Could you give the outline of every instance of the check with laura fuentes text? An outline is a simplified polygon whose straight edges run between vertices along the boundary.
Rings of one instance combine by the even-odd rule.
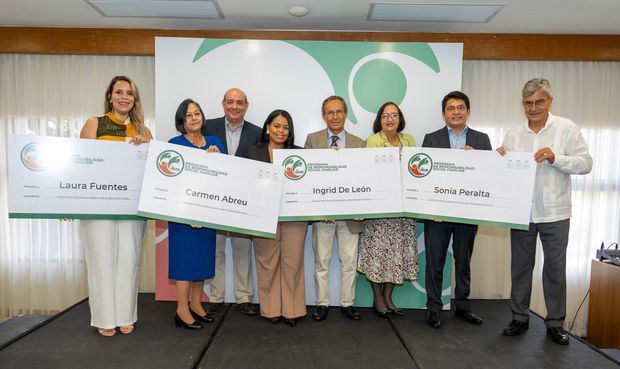
[[[144,144],[137,146],[124,142],[120,142],[26,135],[11,135],[9,141],[9,216],[13,218],[62,218],[85,219],[139,219],[136,215],[148,145]]]

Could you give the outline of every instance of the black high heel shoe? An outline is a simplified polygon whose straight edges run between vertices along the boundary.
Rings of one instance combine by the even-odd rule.
[[[193,318],[202,323],[210,323],[214,322],[214,318],[208,314],[208,313],[203,316],[201,316],[190,309],[190,312]]]
[[[295,318],[284,318],[284,322],[285,324],[291,326],[289,327],[294,327],[296,325],[297,321]]]
[[[397,316],[405,316],[405,314],[402,309],[400,309],[395,307],[393,308],[389,308],[389,311],[393,314]]]
[[[175,314],[174,319],[176,328],[177,327],[183,327],[190,330],[198,330],[203,329],[203,325],[199,322],[195,321],[191,323],[186,323],[180,318],[178,314]]]
[[[275,325],[279,323],[281,319],[281,317],[271,317],[273,318],[264,317],[264,319],[265,319],[271,323]]]
[[[373,312],[377,315],[382,318],[389,318],[391,315],[391,310],[389,310],[381,311],[376,308],[376,306],[373,306]]]

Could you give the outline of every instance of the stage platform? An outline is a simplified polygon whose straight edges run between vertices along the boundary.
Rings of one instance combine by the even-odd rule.
[[[571,368],[619,368],[618,364],[573,336],[568,346],[560,346],[547,339],[543,322],[539,317],[532,317],[529,330],[519,337],[504,337],[501,331],[510,319],[509,301],[504,300],[474,300],[471,308],[485,320],[483,325],[475,326],[453,316],[451,312],[442,312],[442,329],[432,329],[424,323],[426,310],[405,310],[407,316],[384,319],[375,316],[370,309],[361,309],[362,321],[350,321],[336,308],[331,308],[327,320],[315,323],[308,315],[293,328],[283,324],[274,325],[261,318],[242,315],[235,305],[228,305],[215,314],[216,321],[201,331],[191,331],[174,327],[175,304],[170,302],[154,302],[154,294],[139,294],[139,319],[135,332],[129,335],[119,334],[110,338],[99,336],[94,328],[89,327],[89,311],[87,301],[82,302],[55,317],[45,320],[14,318],[0,326],[0,368],[5,369],[61,369],[78,369],[125,368],[129,369],[258,368],[272,369],[285,368],[393,369],[402,368]],[[308,306],[309,314],[314,307]]]

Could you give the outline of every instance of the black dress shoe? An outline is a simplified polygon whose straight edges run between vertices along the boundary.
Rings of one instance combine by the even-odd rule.
[[[194,330],[198,330],[203,329],[203,325],[199,322],[195,320],[194,322],[190,323],[186,323],[180,318],[178,314],[175,314],[174,319],[176,328],[177,327],[183,327],[187,329]]]
[[[216,312],[221,309],[221,308],[224,304],[220,302],[208,302],[207,305],[207,311],[210,312]]]
[[[547,335],[551,338],[554,343],[561,345],[568,345],[569,343],[569,336],[565,330],[561,327],[548,327],[547,330]]]
[[[341,307],[340,310],[348,319],[353,320],[360,320],[361,316],[359,312],[352,306],[348,306],[346,307]]]
[[[529,327],[529,323],[515,320],[512,320],[507,327],[503,329],[503,334],[507,336],[515,336],[520,334],[526,331]]]
[[[245,315],[255,315],[257,314],[257,310],[255,306],[252,304],[248,302],[249,303],[243,303],[239,304],[239,308],[241,313]]]
[[[214,322],[214,318],[209,315],[208,313],[203,316],[201,316],[190,309],[190,312],[193,318],[202,323],[210,323]]]
[[[325,320],[328,314],[329,308],[326,306],[320,305],[315,308],[315,309],[312,315],[312,319],[316,321],[320,321]]]
[[[284,318],[284,322],[285,324],[291,326],[289,327],[294,327],[296,325],[297,321],[295,318]]]
[[[270,323],[274,324],[274,325],[279,323],[281,319],[281,317],[275,317],[269,318],[265,317],[264,319],[268,320]]]
[[[428,311],[426,321],[426,323],[430,326],[434,328],[440,328],[442,324],[442,322],[440,318],[439,312],[432,311]]]
[[[391,313],[392,314],[398,316],[405,316],[405,314],[403,310],[395,307],[396,308],[391,308],[389,309]]]
[[[377,309],[376,306],[373,306],[373,312],[377,315],[382,318],[389,318],[391,315],[391,311],[390,309],[384,310],[382,311]]]
[[[455,316],[458,317],[462,318],[468,322],[473,324],[480,325],[483,323],[483,320],[477,315],[469,310],[456,310],[455,312]]]

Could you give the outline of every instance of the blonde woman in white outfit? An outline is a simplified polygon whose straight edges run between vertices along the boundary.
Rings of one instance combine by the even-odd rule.
[[[82,220],[81,225],[81,235],[85,250],[85,257],[88,274],[89,302],[91,314],[91,325],[97,328],[100,335],[109,337],[115,335],[117,326],[121,333],[128,334],[134,331],[134,324],[137,320],[137,298],[140,258],[145,228],[145,221],[127,220]],[[90,118],[86,121],[79,137],[86,139],[96,139],[129,142],[136,145],[148,142],[153,136],[143,122],[143,113],[137,86],[126,76],[117,76],[112,79],[106,91],[104,106],[105,115]]]

